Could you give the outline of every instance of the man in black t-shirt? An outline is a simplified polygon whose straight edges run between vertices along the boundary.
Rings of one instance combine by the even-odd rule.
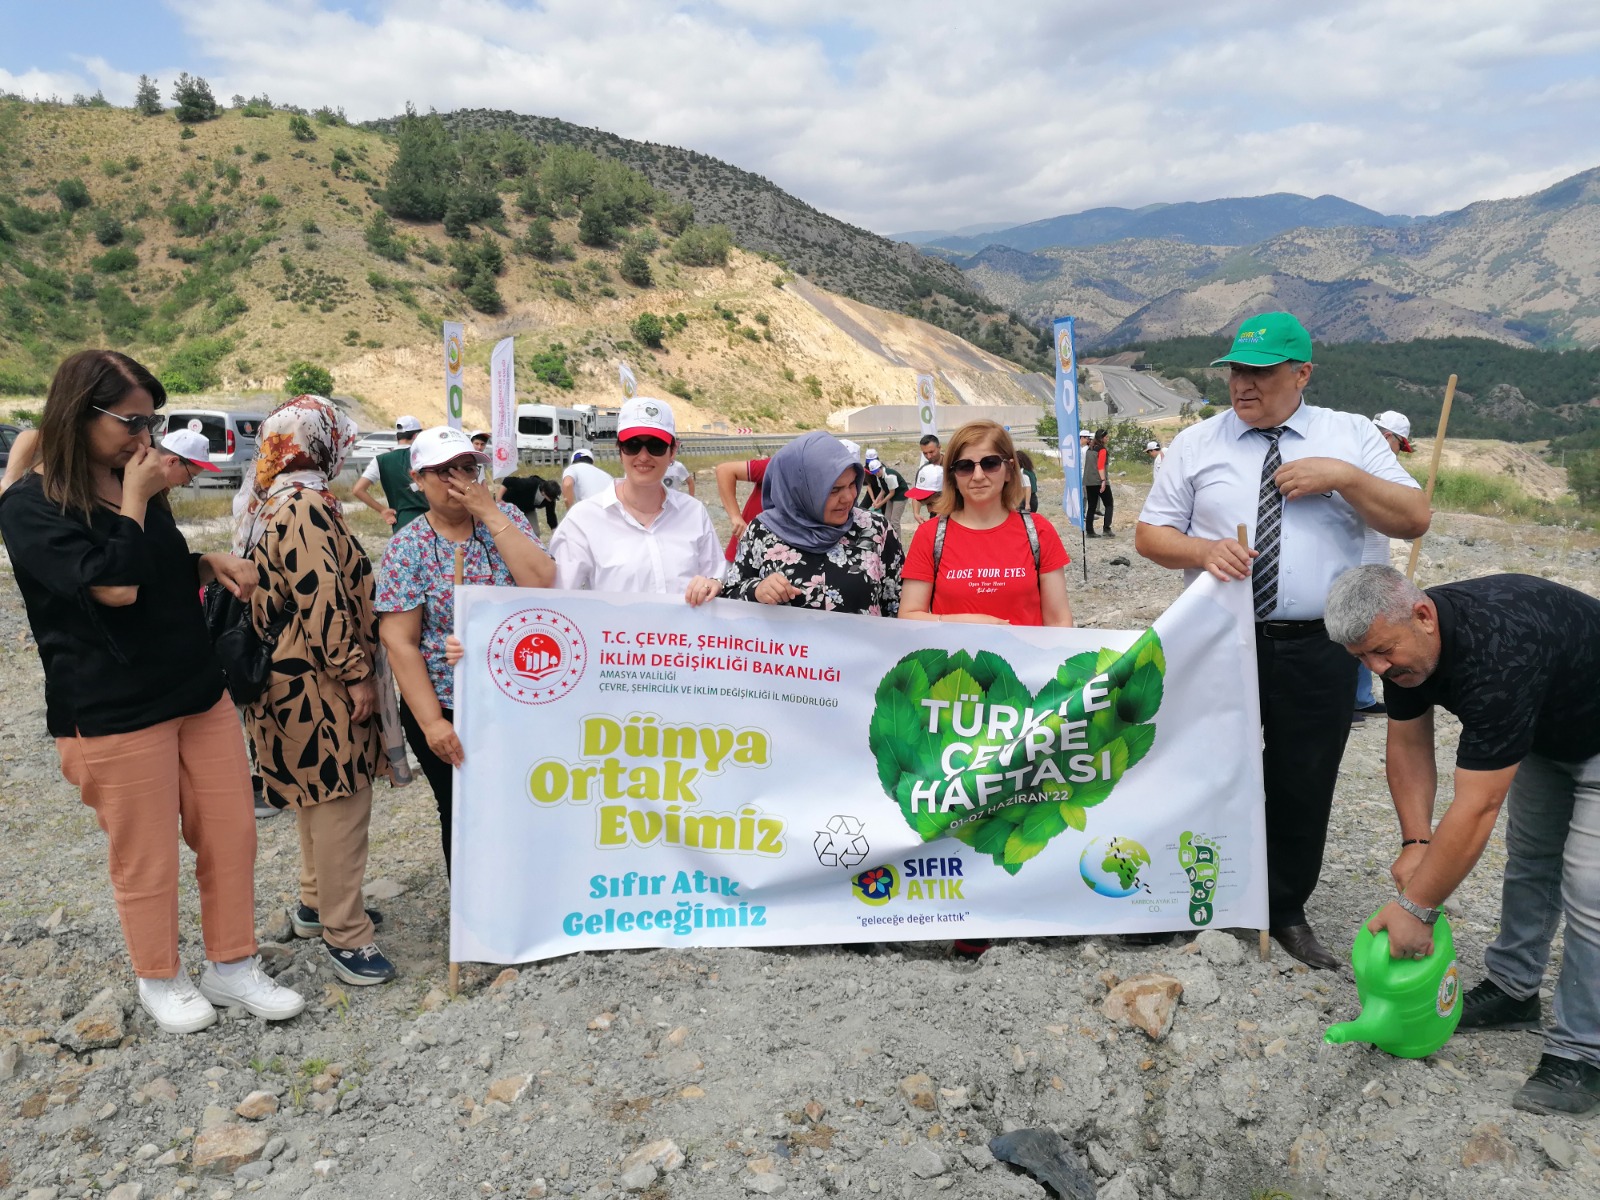
[[[538,511],[543,508],[549,533],[554,533],[557,522],[556,502],[563,499],[559,483],[544,479],[537,475],[523,476],[512,475],[501,480],[501,498],[523,511],[537,534],[538,528]]]
[[[1369,564],[1341,574],[1329,596],[1325,618],[1328,634],[1384,679],[1388,712],[1387,777],[1400,823],[1401,851],[1390,871],[1401,894],[1368,923],[1373,932],[1387,929],[1392,957],[1422,957],[1431,951],[1437,910],[1476,864],[1494,828],[1499,809],[1509,799],[1500,934],[1484,955],[1488,976],[1463,997],[1462,1029],[1537,1029],[1540,1025],[1539,989],[1554,933],[1566,915],[1565,949],[1554,1002],[1554,1018],[1538,1068],[1512,1100],[1520,1110],[1578,1116],[1600,1111],[1600,600],[1561,585],[1525,575],[1498,575],[1420,590],[1392,567]],[[1442,706],[1461,720],[1453,803],[1435,828],[1432,821],[1436,787],[1433,706]]]

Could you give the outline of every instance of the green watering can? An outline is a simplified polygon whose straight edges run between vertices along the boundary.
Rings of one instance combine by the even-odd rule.
[[[1362,1013],[1353,1021],[1333,1025],[1325,1032],[1324,1041],[1333,1044],[1364,1040],[1399,1058],[1422,1058],[1440,1049],[1455,1031],[1462,1013],[1461,989],[1450,924],[1442,913],[1433,928],[1433,953],[1421,960],[1390,958],[1388,931],[1372,934],[1364,922],[1352,946],[1352,962]]]

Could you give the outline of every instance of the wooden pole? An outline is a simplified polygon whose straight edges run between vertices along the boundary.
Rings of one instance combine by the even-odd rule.
[[[1432,453],[1426,492],[1430,505],[1435,488],[1447,426],[1457,382],[1457,375],[1451,374],[1448,379]],[[1418,536],[1412,543],[1406,574],[1408,579],[1414,579],[1419,559],[1422,537]]]
[[[458,589],[464,584],[464,546],[459,544],[454,548],[453,569],[453,585]],[[460,976],[460,963],[451,959],[448,964],[448,995],[453,998],[459,994]]]
[[[1258,949],[1260,961],[1270,961],[1270,935],[1268,930],[1263,929],[1258,931],[1259,944]],[[1238,541],[1247,551],[1250,547],[1248,528],[1245,523],[1239,523],[1236,527],[1236,536]]]

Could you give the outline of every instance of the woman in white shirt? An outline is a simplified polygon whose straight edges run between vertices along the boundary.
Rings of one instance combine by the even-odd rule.
[[[704,505],[688,495],[664,486],[664,477],[676,458],[675,422],[670,408],[659,400],[637,396],[624,404],[619,415],[618,442],[624,475],[612,488],[572,506],[550,540],[550,552],[556,563],[558,588],[614,592],[683,594],[688,603],[695,606],[719,594],[723,553]]]

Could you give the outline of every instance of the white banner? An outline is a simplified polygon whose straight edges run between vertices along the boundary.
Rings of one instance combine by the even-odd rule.
[[[443,322],[443,336],[447,423],[450,428],[461,429],[463,422],[464,392],[463,377],[464,329],[462,324],[454,322]]]
[[[925,373],[916,375],[916,382],[918,401],[918,412],[922,435],[937,434],[936,411],[936,392],[934,375]]]
[[[638,388],[636,377],[628,364],[624,361],[619,363],[619,376],[622,391],[626,399],[631,399],[637,394]]]
[[[451,959],[512,964],[586,950],[682,945],[730,946],[1264,927],[1267,911],[1259,721],[1249,587],[1203,577],[1148,632],[977,626],[901,621],[716,600],[696,610],[665,598],[470,586],[458,590],[455,613],[467,654],[457,671],[455,719],[466,761],[456,772],[451,917]]]
[[[514,363],[514,338],[506,338],[496,344],[491,356],[491,446],[493,478],[498,479],[514,473],[518,464]]]

